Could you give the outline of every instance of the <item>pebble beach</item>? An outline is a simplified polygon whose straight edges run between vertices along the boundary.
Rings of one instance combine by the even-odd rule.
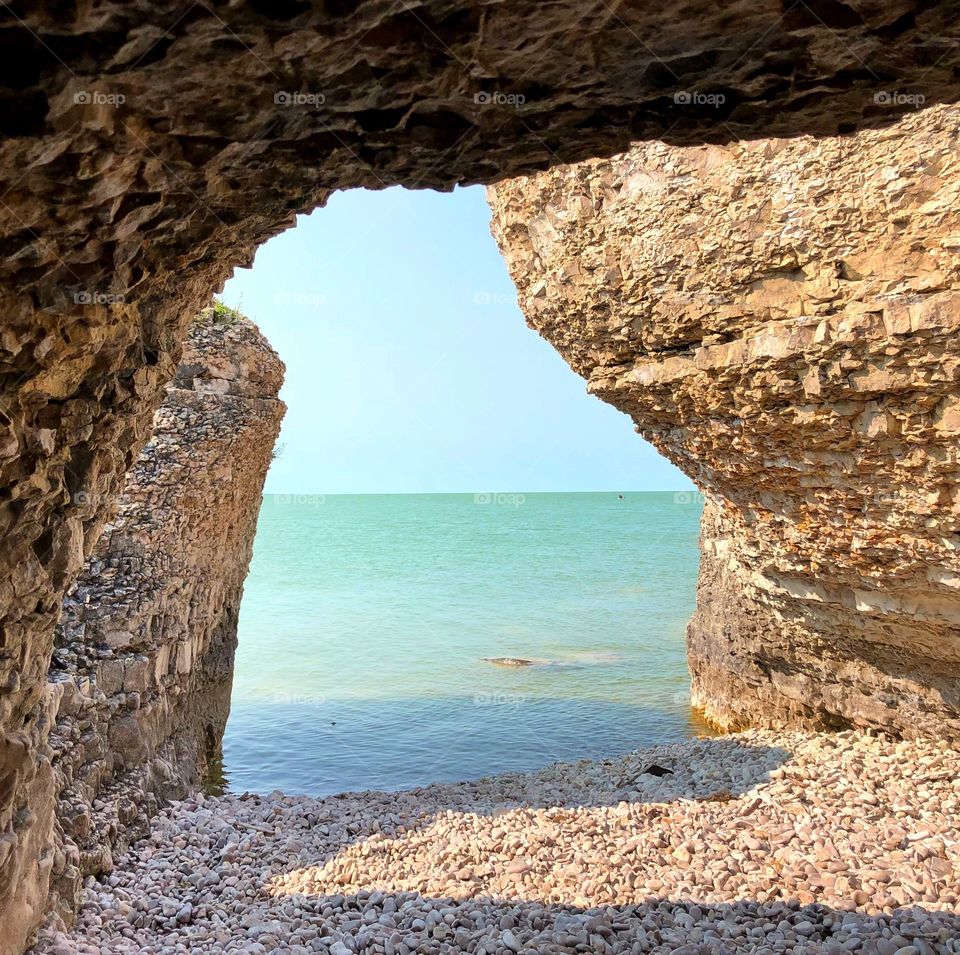
[[[754,731],[657,747],[614,759],[553,765],[539,771],[391,793],[369,792],[317,798],[271,793],[198,797],[170,805],[154,821],[152,834],[117,861],[113,872],[88,886],[85,904],[72,931],[45,930],[33,952],[60,955],[264,952],[333,955],[600,953],[699,955],[746,952],[917,955],[960,952],[960,754],[943,741],[899,741],[865,732],[819,733]]]

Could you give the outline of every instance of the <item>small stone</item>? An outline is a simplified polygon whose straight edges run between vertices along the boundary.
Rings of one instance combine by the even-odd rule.
[[[511,931],[507,930],[501,935],[500,942],[512,952],[520,952],[521,947],[519,942]]]

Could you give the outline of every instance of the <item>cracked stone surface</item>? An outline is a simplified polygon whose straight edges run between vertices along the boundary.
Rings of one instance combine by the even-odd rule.
[[[191,322],[182,361],[155,416],[151,438],[139,456],[111,510],[115,511],[63,606],[47,688],[48,751],[52,767],[55,826],[44,856],[51,878],[51,905],[70,920],[86,877],[111,871],[114,856],[148,831],[149,820],[164,799],[182,797],[199,786],[210,756],[217,753],[229,710],[239,606],[250,558],[265,477],[285,406],[276,398],[284,375],[282,363],[252,323],[235,313],[207,309]]]
[[[180,798],[200,787],[211,758],[217,757],[229,711],[240,602],[251,556],[263,486],[285,407],[277,397],[284,371],[282,362],[252,322],[232,310],[206,308],[190,325],[181,363],[154,420],[153,434],[126,480],[117,511],[65,601],[57,631],[49,684],[55,721],[50,735],[57,799],[52,876],[53,900],[68,918],[81,895],[83,879],[110,871],[116,854],[146,832],[149,819],[164,799]]]
[[[591,391],[633,417],[639,432],[693,478],[706,496],[697,612],[687,632],[695,704],[726,729],[750,725],[873,726],[911,735],[960,737],[960,251],[960,110],[936,107],[904,119],[897,128],[838,139],[767,140],[726,146],[682,148],[646,143],[611,159],[591,161],[500,184],[490,190],[494,233],[505,255],[527,319],[587,380]]]
[[[53,821],[46,678],[61,601],[92,549],[141,446],[177,364],[187,321],[239,264],[248,264],[257,245],[341,188],[395,184],[446,189],[458,182],[489,182],[624,149],[632,141],[659,138],[682,144],[764,135],[828,135],[886,125],[918,105],[957,100],[960,45],[953,6],[912,0],[812,0],[785,8],[779,0],[658,6],[573,2],[392,2],[181,0],[160,6],[139,0],[78,5],[17,0],[0,8],[0,297],[4,318],[0,334],[0,562],[0,950],[16,952],[42,912],[52,860],[46,853]]]

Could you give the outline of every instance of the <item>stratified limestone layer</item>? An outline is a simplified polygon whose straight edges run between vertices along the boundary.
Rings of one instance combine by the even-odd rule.
[[[52,867],[53,887],[68,918],[84,877],[109,871],[115,853],[143,833],[161,798],[182,796],[198,786],[209,756],[220,744],[229,709],[239,604],[250,558],[264,480],[285,406],[277,398],[284,366],[253,324],[234,313],[206,311],[192,323],[178,372],[155,419],[153,435],[127,479],[116,514],[65,602],[56,641],[50,687],[53,727],[50,738],[58,803]]]
[[[324,202],[332,189],[394,185],[448,189],[458,182],[491,181],[622,149],[636,139],[669,137],[678,143],[721,141],[759,134],[824,134],[884,124],[917,101],[952,102],[960,95],[960,28],[952,4],[913,0],[795,3],[772,0],[659,4],[523,0],[503,2],[287,0],[58,3],[0,3],[0,311],[0,814],[0,949],[16,951],[37,917],[48,859],[40,857],[52,824],[52,777],[46,754],[45,681],[61,602],[109,516],[102,503],[121,490],[176,366],[185,321],[266,238]]]
[[[939,107],[905,118],[896,129],[825,140],[779,140],[685,149],[647,143],[613,159],[560,168],[491,188],[492,228],[508,262],[525,316],[589,382],[590,390],[632,416],[641,434],[695,479],[706,495],[698,607],[688,633],[695,703],[722,727],[775,723],[872,725],[900,732],[960,735],[960,222],[959,112]]]

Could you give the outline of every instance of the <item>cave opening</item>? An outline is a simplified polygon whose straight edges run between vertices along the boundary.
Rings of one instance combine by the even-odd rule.
[[[327,205],[262,247],[251,269],[237,271],[220,296],[224,306],[252,316],[287,366],[282,396],[288,408],[271,468],[241,610],[237,662],[223,761],[230,787],[322,793],[352,789],[395,789],[635,749],[648,741],[681,739],[707,728],[690,713],[683,632],[694,606],[700,500],[685,477],[636,435],[629,419],[584,392],[583,382],[525,323],[500,251],[490,233],[490,210],[482,188],[443,194],[399,189],[335,194]],[[504,660],[532,660],[530,667],[497,664]]]
[[[920,540],[937,522],[924,484],[941,482],[950,458],[906,456],[904,446],[949,444],[957,424],[940,357],[953,342],[957,311],[949,239],[916,258],[922,216],[885,217],[889,180],[871,173],[889,138],[868,131],[843,151],[797,143],[678,149],[655,143],[561,172],[575,186],[532,197],[523,181],[497,184],[493,226],[523,306],[521,314],[484,218],[464,234],[482,237],[500,278],[482,279],[478,253],[452,259],[451,225],[413,208],[351,239],[351,224],[376,222],[371,210],[348,205],[414,195],[442,204],[470,194],[344,193],[262,249],[264,260],[190,324],[185,353],[141,465],[152,507],[128,506],[107,529],[112,555],[94,571],[121,582],[127,617],[148,616],[152,646],[139,646],[79,584],[85,624],[101,635],[94,680],[63,681],[52,745],[70,786],[58,792],[58,823],[88,872],[102,870],[96,831],[134,839],[164,796],[194,789],[206,769],[209,791],[271,788],[318,794],[375,787],[389,790],[636,749],[653,740],[628,730],[653,729],[655,742],[705,730],[692,719],[682,632],[693,607],[698,522],[705,504],[697,608],[687,632],[695,702],[728,729],[764,722],[831,729],[861,725],[927,734],[951,727],[958,683],[937,639],[955,616],[954,577],[879,560],[867,581],[847,559],[869,535],[875,555],[898,545],[899,537],[877,538],[879,524]],[[610,474],[600,419],[573,420],[598,403],[522,321],[539,330],[602,399],[628,414],[650,439],[705,485],[708,497],[681,490],[648,507],[624,479],[580,495],[484,468],[490,461],[564,464],[565,473]],[[956,110],[938,109],[903,121],[904,201],[950,222],[951,167],[925,158],[952,148]],[[307,440],[276,442],[283,365],[244,310],[260,320],[303,388],[285,394]],[[809,190],[824,182],[830,202],[870,226],[852,252],[825,223]],[[697,791],[697,799],[733,801],[741,760],[752,761],[758,747],[697,742],[686,751],[735,757],[727,785]],[[142,511],[175,548],[152,571],[137,535]],[[243,610],[240,604],[261,484],[272,460],[273,476],[306,480],[268,486]],[[447,485],[409,483],[436,474],[451,440],[458,454]],[[151,608],[150,576],[170,582],[176,607]],[[757,785],[791,753],[763,744]],[[606,409],[626,447],[643,449],[626,420]],[[92,731],[79,712],[106,701],[106,721]],[[851,475],[861,466],[882,489],[868,499]],[[82,869],[68,866],[53,888],[67,898]],[[743,184],[740,212],[723,202],[731,177]],[[306,260],[283,243],[300,240],[317,222]],[[922,461],[923,481],[904,480],[904,460]],[[185,426],[194,440],[186,464],[176,458]],[[550,436],[560,457],[536,453],[536,436]],[[550,361],[569,392],[544,387]],[[919,273],[891,294],[888,276]],[[771,422],[785,423],[772,456]],[[314,876],[298,870],[290,884],[301,888]],[[331,483],[339,459],[355,464]],[[217,744],[226,725],[226,762]],[[678,255],[662,255],[666,236]]]
[[[95,772],[98,782],[68,786],[60,802],[80,807],[103,789],[108,805],[131,774],[154,795],[179,797],[202,780],[206,791],[282,789],[317,794],[353,789],[402,788],[621,752],[708,731],[691,711],[683,632],[694,606],[701,499],[685,476],[636,435],[631,420],[584,391],[583,382],[525,323],[501,252],[491,235],[489,202],[479,186],[447,194],[399,189],[344,192],[261,247],[251,268],[237,270],[210,308],[189,323],[181,363],[100,545],[66,600],[50,676],[64,687],[86,678],[110,700],[95,728],[113,750],[107,767],[64,734],[57,753],[73,779]],[[70,729],[79,699],[60,708]]]
[[[583,380],[526,324],[491,228],[487,198],[477,186],[450,194],[396,190],[345,192],[260,248],[253,268],[239,270],[211,305],[183,319],[183,350],[145,446],[106,509],[113,515],[64,602],[48,679],[58,716],[49,738],[56,770],[57,831],[68,860],[51,881],[52,898],[77,899],[84,878],[142,836],[164,802],[197,792],[395,790],[586,758],[614,757],[642,746],[710,732],[691,710],[683,630],[694,608],[701,499],[684,476],[636,435],[629,419],[584,391]],[[73,476],[80,505],[104,498],[85,477]]]
[[[49,909],[77,910],[84,873],[105,872],[151,810],[152,779],[99,795],[114,769],[174,780],[193,743],[183,738],[157,761],[144,760],[175,712],[148,694],[160,673],[184,678],[207,649],[192,639],[191,612],[213,622],[211,679],[195,695],[209,704],[228,690],[232,606],[175,557],[162,571],[187,612],[178,645],[142,655],[88,593],[78,601],[103,627],[102,681],[46,679],[56,619],[176,369],[178,340],[189,319],[198,343],[227,342],[237,360],[183,366],[166,429],[155,431],[153,453],[174,455],[176,419],[194,422],[206,448],[189,465],[214,491],[195,549],[236,575],[237,522],[218,519],[269,464],[278,364],[265,358],[255,333],[215,311],[193,318],[229,269],[298,211],[323,202],[329,190],[387,181],[440,187],[527,174],[663,137],[676,147],[712,143],[727,147],[626,179],[646,228],[627,228],[634,237],[662,232],[670,276],[650,268],[629,291],[651,287],[663,324],[615,326],[618,260],[604,261],[588,319],[565,335],[563,286],[579,284],[575,267],[545,290],[561,351],[589,373],[591,390],[626,410],[710,492],[695,647],[700,698],[724,724],[817,725],[837,719],[905,735],[957,739],[956,328],[955,120],[919,106],[956,102],[959,46],[949,3],[855,12],[828,2],[786,17],[778,3],[729,10],[575,4],[417,5],[215,4],[186,2],[158,12],[147,5],[23,5],[5,10],[7,133],[2,171],[4,267],[2,498],[6,575],[0,597],[0,948],[18,953]],[[827,943],[863,895],[888,914],[944,881],[944,845],[921,833],[908,856],[870,859],[895,871],[891,886],[815,885],[776,872],[782,889],[824,904],[800,934]],[[141,584],[148,566],[123,506],[107,531],[123,555],[101,571],[130,584],[125,598],[153,636],[170,632],[172,617]],[[956,809],[935,777],[890,768],[869,736],[852,743],[872,772],[851,772],[850,787],[875,779],[918,803]],[[231,468],[221,452],[235,430],[198,427],[211,408],[262,425]],[[176,536],[183,501],[146,468],[156,526]],[[771,898],[771,887],[718,881],[722,902]],[[835,779],[836,753],[808,760],[807,780]],[[528,923],[508,936],[504,948],[514,952],[537,937]],[[110,727],[104,740],[86,712],[107,702]],[[756,905],[726,910],[737,933]],[[686,832],[664,832],[665,842],[690,855]],[[163,917],[188,926],[192,905],[168,912]],[[794,148],[801,134],[842,138],[821,150],[815,137]],[[704,288],[675,287],[672,275],[693,276]],[[611,178],[596,191],[610,197],[621,188]],[[744,140],[780,135],[755,150]],[[594,368],[597,339],[610,345]],[[524,281],[525,314],[535,290]],[[64,746],[80,760],[57,761]]]

